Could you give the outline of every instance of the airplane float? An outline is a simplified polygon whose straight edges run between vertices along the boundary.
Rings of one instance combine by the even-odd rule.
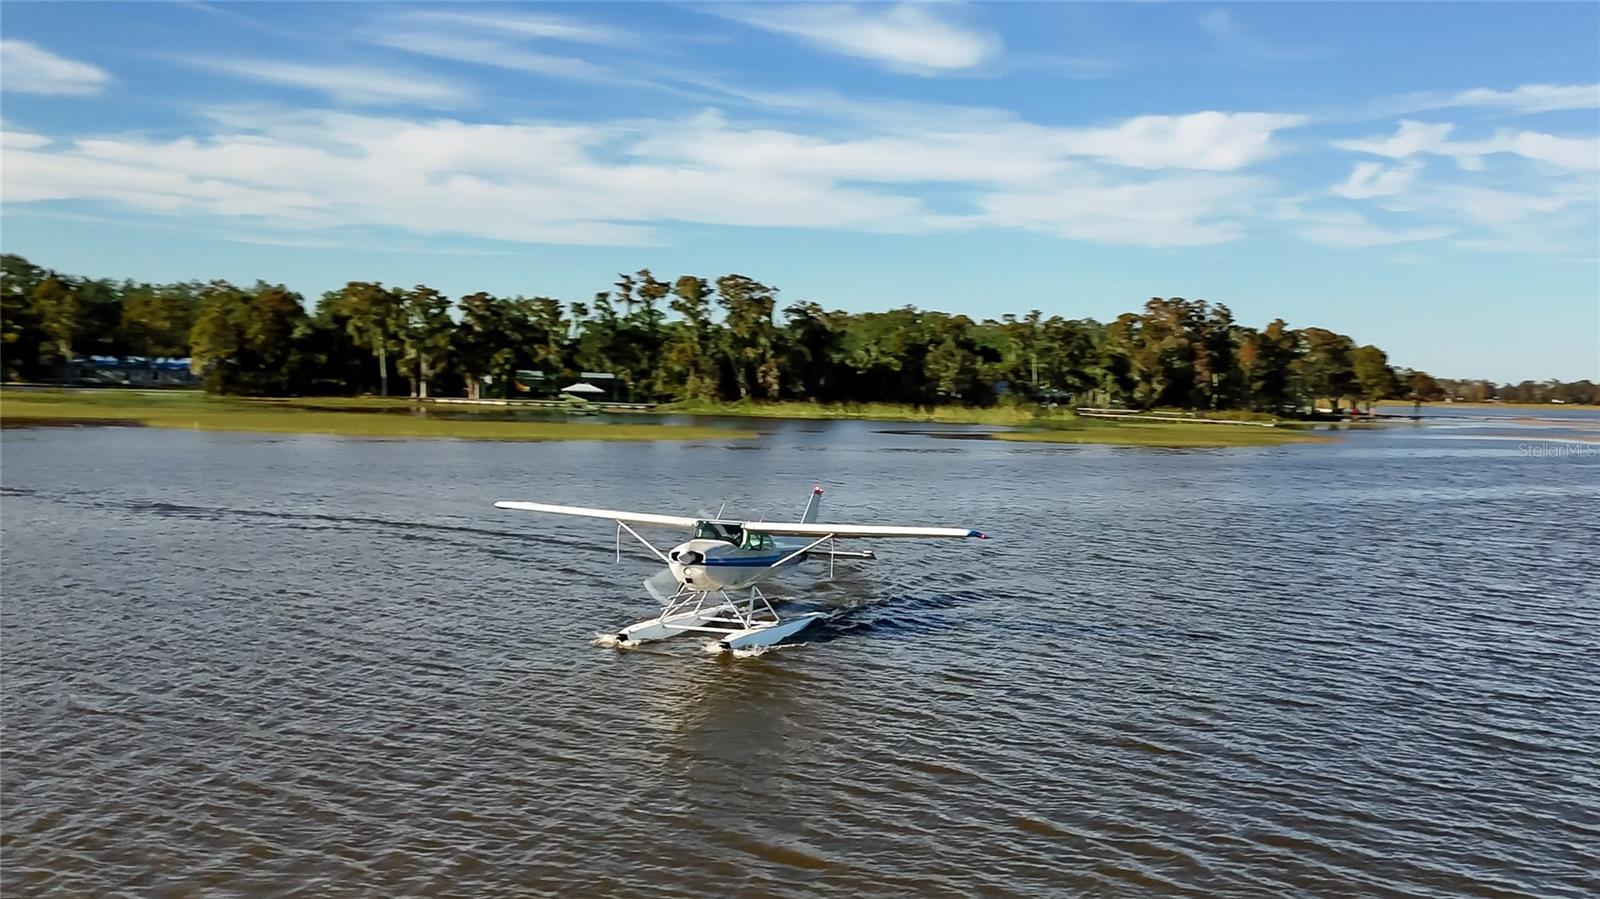
[[[793,636],[826,615],[814,612],[781,619],[758,585],[785,569],[810,559],[828,559],[831,569],[836,559],[869,560],[876,557],[871,550],[846,551],[833,548],[838,538],[988,538],[983,532],[965,528],[818,523],[822,488],[814,488],[799,522],[736,521],[698,518],[516,501],[495,502],[496,508],[615,520],[618,559],[624,530],[666,564],[667,569],[643,581],[647,590],[663,607],[660,615],[622,628],[616,635],[617,645],[627,647],[689,633],[713,633],[720,649],[733,650],[767,646]],[[665,552],[641,536],[632,525],[648,525],[691,530],[691,538]]]

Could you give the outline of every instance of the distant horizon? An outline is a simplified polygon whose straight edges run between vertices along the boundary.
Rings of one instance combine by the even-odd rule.
[[[157,282],[217,279],[282,283],[311,303],[350,280],[585,301],[622,272],[744,274],[781,289],[780,298],[861,313],[910,305],[984,320],[1010,313],[1109,320],[1158,296],[1227,304],[1241,323],[1325,327],[1386,349],[1396,364],[1452,379],[1600,381],[1600,7],[1593,4],[714,4],[108,4],[89,16],[76,4],[8,3],[0,69],[5,98],[0,174],[5,251],[69,275]]]

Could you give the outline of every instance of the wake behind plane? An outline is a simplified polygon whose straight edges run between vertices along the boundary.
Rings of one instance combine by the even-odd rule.
[[[618,645],[627,646],[692,633],[711,633],[722,650],[733,650],[768,646],[794,635],[824,617],[825,613],[807,613],[782,619],[757,585],[784,570],[811,559],[845,560],[869,560],[876,557],[871,550],[837,550],[837,539],[924,538],[988,538],[982,531],[965,528],[827,523],[817,521],[823,489],[814,487],[799,523],[709,519],[517,501],[496,501],[496,508],[615,520],[619,551],[624,530],[664,562],[667,569],[643,581],[646,589],[664,607],[659,615],[622,628],[616,635]],[[665,552],[639,534],[632,525],[660,526],[691,531],[690,538]]]

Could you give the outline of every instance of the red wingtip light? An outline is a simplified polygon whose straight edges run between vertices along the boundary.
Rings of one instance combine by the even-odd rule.
[[[817,495],[823,494],[823,488],[820,487],[820,485],[814,485],[813,489],[813,493]]]

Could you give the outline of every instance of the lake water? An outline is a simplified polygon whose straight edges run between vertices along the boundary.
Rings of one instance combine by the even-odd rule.
[[[730,894],[784,896],[1336,895],[1577,897],[1600,893],[1600,445],[1594,415],[1565,421],[1453,420],[1352,432],[1337,444],[1202,452],[1032,445],[941,438],[901,424],[761,422],[767,436],[740,444],[481,443],[354,440],[109,428],[6,430],[0,438],[3,699],[1,888],[6,896],[438,896]],[[656,570],[637,546],[616,565],[610,524],[495,511],[492,501],[513,498],[683,513],[794,517],[813,482],[826,486],[825,518],[985,528],[991,542],[878,543],[879,562],[789,575],[774,592],[833,615],[801,644],[745,658],[708,654],[693,636],[626,653],[592,644],[593,637],[650,611],[640,580]]]

